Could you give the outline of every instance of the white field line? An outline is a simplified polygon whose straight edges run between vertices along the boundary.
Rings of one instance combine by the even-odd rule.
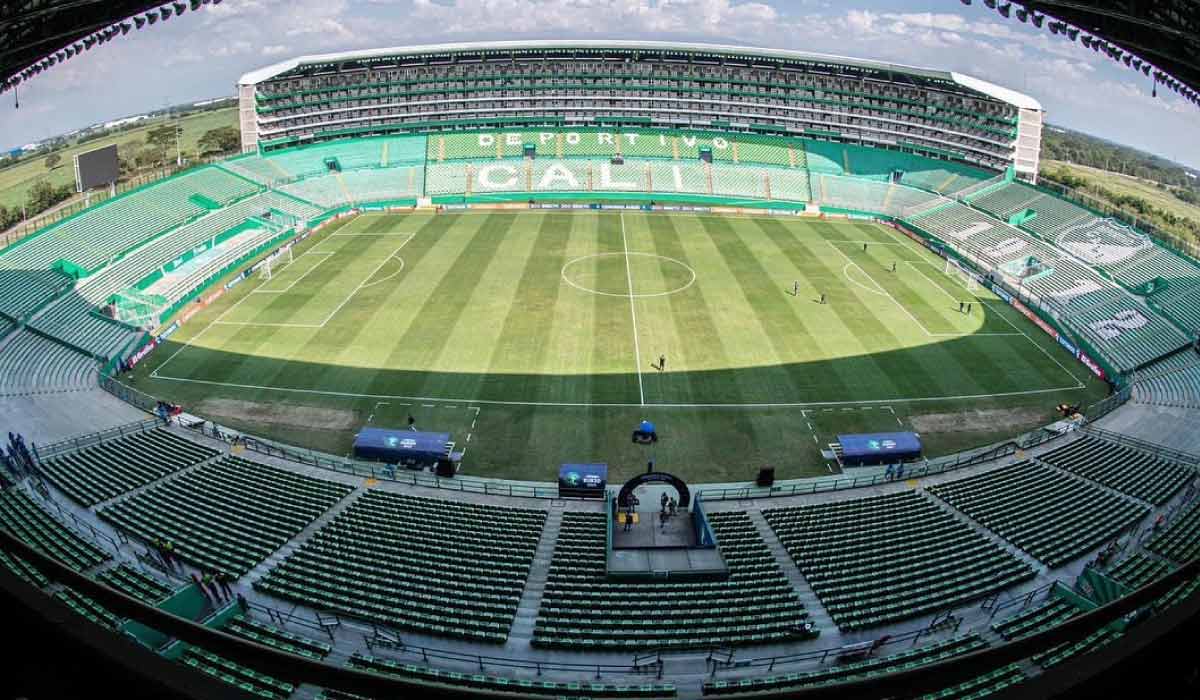
[[[827,406],[870,405],[962,400],[973,400],[1042,394],[1084,389],[1082,385],[1077,386],[985,394],[940,396],[909,398],[893,398],[871,400],[820,402],[740,403],[601,403],[579,402],[539,402],[490,400],[474,398],[424,397],[416,396],[384,394],[370,394],[324,390],[279,387],[155,375],[156,379],[251,390],[270,391],[351,398],[386,399],[417,401],[437,401],[472,404],[545,407],[608,407],[619,408],[642,407],[690,409],[699,408],[728,409],[763,408],[797,408]]]
[[[363,285],[362,290],[390,280],[396,277],[404,270],[405,264],[404,259],[397,257],[394,252],[391,257],[399,261],[400,267],[397,271],[392,274],[370,283]]]
[[[336,253],[322,251],[314,253],[310,251],[299,256],[314,255],[323,258],[285,287],[277,290],[273,289],[267,290],[260,288],[265,284],[253,290],[251,294],[280,294],[291,290],[297,284],[319,267]],[[294,264],[294,261],[288,263],[285,267],[277,272],[281,273],[289,267]]]
[[[838,248],[832,241],[826,241],[852,265],[857,268],[880,289],[882,294],[889,299],[929,337],[951,337],[955,338],[985,336],[1008,336],[1025,335],[1022,333],[974,332],[952,333],[934,333],[930,331],[898,300],[888,292],[845,253]],[[872,291],[849,277],[844,267],[843,273],[847,280],[867,290]]]
[[[939,284],[919,269],[917,265],[922,264],[934,267],[932,264],[925,261],[904,261],[923,277],[930,282],[930,284],[939,290],[953,301],[965,303],[973,303],[977,302],[983,304],[977,297],[973,296],[968,300],[959,299],[945,289]]]
[[[159,372],[180,354],[216,325],[268,325],[266,324],[254,324],[231,322],[223,322],[224,317],[233,311],[244,302],[253,297],[253,289],[252,292],[247,294],[240,299],[219,315],[211,322],[173,353],[162,363],[153,370],[150,376],[154,378],[160,378]],[[315,249],[330,239],[326,237],[315,243],[310,250],[301,255],[313,254]],[[313,326],[302,324],[295,324],[294,327],[313,327]],[[400,248],[410,240],[416,234],[410,234],[408,240],[401,244]],[[270,324],[285,327],[290,327],[286,324]],[[318,327],[323,327],[326,322],[322,322]],[[354,225],[353,221],[347,228]],[[322,250],[319,254],[326,254]],[[351,296],[359,290],[356,289]],[[327,255],[334,255],[332,252]],[[393,254],[399,250],[399,248]]]
[[[179,354],[189,347],[228,314],[238,307],[242,303],[251,298],[252,294],[246,294],[243,298],[237,301],[201,330],[193,336],[184,344],[153,370],[150,376],[154,378],[160,378],[159,371],[166,366]]]
[[[640,404],[645,406],[645,402],[640,353],[640,347],[636,311],[636,299],[633,286],[631,268],[623,214],[619,218],[621,228],[627,275],[629,298],[635,347],[635,358],[639,388]]]
[[[848,271],[852,268],[857,268],[865,275],[867,274],[862,268],[855,263],[851,262],[845,265],[842,272],[844,277],[851,283],[870,293],[887,297],[887,292],[879,288],[873,289],[852,278]],[[878,285],[868,274],[867,277],[878,287]]]
[[[262,327],[305,328],[324,328],[333,318],[357,292],[379,282],[386,281],[393,278],[403,270],[403,260],[395,256],[412,237],[411,236],[388,256],[367,276],[350,293],[328,316],[319,323],[312,324],[292,323],[282,323],[247,321],[225,321],[218,319],[213,321],[213,325],[228,325]],[[366,280],[370,279],[388,262],[394,258],[399,259],[401,263],[401,270],[387,277],[368,284]]]
[[[992,311],[1002,318],[1007,323],[1023,336],[1036,348],[1052,361],[1070,377],[1076,382],[1079,388],[1084,388],[1085,384],[1080,380],[1061,362],[1051,353],[1035,341],[1001,313],[993,309]],[[980,299],[981,304],[986,306],[991,310],[991,305]]]
[[[365,288],[371,278],[388,262],[399,253],[404,246],[414,238],[416,234],[410,234],[398,247],[366,276],[350,293],[325,319],[321,324],[322,327],[328,323],[361,289]]]

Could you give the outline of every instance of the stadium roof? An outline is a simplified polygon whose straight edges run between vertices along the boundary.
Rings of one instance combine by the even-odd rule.
[[[1041,15],[1066,23],[1079,30],[1068,33],[1051,22],[1045,23],[1052,33],[1067,36],[1072,42],[1078,38],[1084,47],[1103,52],[1135,69],[1143,69],[1147,77],[1153,73],[1156,81],[1188,96],[1189,92],[1200,92],[1200,3],[1191,0],[1020,0],[1013,11],[1013,3],[1003,0],[984,0],[985,5],[996,8],[1004,17],[1014,16],[1020,21],[1042,28],[1044,21]],[[1143,67],[1143,61],[1153,65]]]
[[[238,81],[242,85],[254,85],[294,69],[306,66],[389,58],[402,56],[411,57],[452,53],[473,53],[575,49],[594,50],[619,50],[672,51],[743,57],[754,57],[810,63],[842,65],[870,70],[897,73],[927,79],[952,82],[1025,109],[1042,110],[1041,105],[1033,98],[979,79],[957,73],[879,61],[808,52],[715,44],[654,41],[556,40],[531,40],[436,44],[385,48],[301,56],[247,73]]]
[[[4,89],[11,87],[13,78],[27,79],[42,70],[142,26],[183,14],[190,8],[194,11],[207,4],[217,4],[222,0],[177,0],[149,2],[145,0],[11,0],[0,4],[0,85]],[[139,17],[131,22],[126,20],[150,10],[154,17]],[[36,70],[27,72],[33,66]]]

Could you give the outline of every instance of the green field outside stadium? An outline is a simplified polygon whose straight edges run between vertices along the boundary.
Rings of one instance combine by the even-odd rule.
[[[986,291],[970,289],[933,254],[885,226],[867,222],[610,212],[495,211],[361,216],[327,227],[272,265],[194,317],[135,371],[135,386],[209,418],[262,435],[345,455],[360,426],[403,427],[411,414],[420,430],[448,430],[465,454],[464,473],[536,480],[552,479],[561,462],[606,461],[616,480],[643,469],[647,460],[697,481],[744,481],[768,463],[781,479],[830,473],[820,451],[839,432],[911,429],[921,433],[932,455],[992,442],[1052,420],[1056,403],[1095,401],[1107,390],[1052,340]],[[630,432],[642,418],[657,422],[662,439],[653,449],[631,445]]]

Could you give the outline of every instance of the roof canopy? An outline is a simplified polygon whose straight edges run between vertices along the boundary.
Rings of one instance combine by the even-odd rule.
[[[418,58],[444,56],[452,54],[495,54],[584,51],[644,52],[688,54],[701,57],[730,58],[747,60],[760,59],[818,65],[841,66],[863,70],[885,72],[955,84],[1024,109],[1041,110],[1040,104],[1032,98],[979,79],[951,72],[878,61],[799,51],[715,44],[653,41],[559,40],[540,40],[536,41],[507,41],[437,44],[395,47],[302,56],[246,73],[239,81],[239,85],[254,85],[299,68],[347,63],[380,61],[395,58]]]

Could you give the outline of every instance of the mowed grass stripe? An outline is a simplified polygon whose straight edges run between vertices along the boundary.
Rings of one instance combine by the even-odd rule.
[[[437,235],[451,224],[450,220],[428,219],[411,240],[406,237],[387,237],[339,238],[337,245],[358,249],[367,258],[362,265],[355,265],[357,278],[348,281],[348,288],[336,290],[338,302],[348,300],[323,329],[275,329],[280,346],[292,349],[291,361],[266,370],[251,366],[240,369],[237,377],[225,381],[266,386],[352,392],[359,393],[387,369],[373,362],[380,350],[386,351],[392,347],[392,326],[375,318],[389,306],[385,301],[402,286],[402,281],[362,288],[347,300],[351,292],[362,283],[380,277],[371,273],[402,244],[400,256],[406,260],[405,269],[420,260],[441,238]],[[396,217],[389,221],[372,222],[378,228],[395,225]]]
[[[317,247],[318,252],[333,252],[329,260],[302,280],[285,295],[254,295],[223,321],[270,324],[293,324],[318,325],[325,321],[350,292],[378,263],[382,257],[370,242],[378,240],[372,238],[358,239],[334,237],[324,237]],[[356,220],[346,230],[365,227]]]
[[[424,394],[472,397],[479,395],[484,376],[493,369],[494,349],[503,331],[505,319],[516,303],[516,295],[530,257],[534,253],[543,216],[540,212],[516,214],[504,229],[495,229],[501,238],[477,268],[477,278],[459,316],[443,331],[447,336],[447,341],[429,368],[441,385],[427,389]],[[510,374],[522,371],[519,365],[508,368],[501,365],[494,368],[498,374]],[[499,393],[509,394],[514,386],[526,382],[509,382]]]
[[[811,371],[823,379],[837,377],[832,389],[818,393],[820,401],[841,401],[848,397],[884,399],[899,395],[906,380],[897,376],[893,364],[884,362],[883,353],[896,350],[904,345],[875,314],[885,299],[849,283],[843,273],[845,263],[825,238],[826,234],[838,235],[836,226],[819,222],[791,222],[786,227],[780,222],[770,220],[759,223],[785,255],[806,275],[815,280],[821,292],[826,293],[825,327],[813,339],[814,346],[825,349],[822,358],[812,363]]]
[[[596,349],[591,353],[588,367],[593,376],[589,386],[595,402],[628,403],[640,403],[642,393],[639,389],[638,372],[645,371],[649,357],[643,353],[639,368],[638,345],[634,341],[633,317],[628,296],[621,297],[592,294],[592,312],[590,333]],[[596,220],[596,253],[625,253],[625,237],[622,233],[622,215],[600,214]],[[605,258],[597,257],[592,259],[593,270],[602,277],[596,277],[598,289],[619,289],[629,294],[629,277],[621,256],[609,256]]]
[[[269,386],[312,387],[315,377],[324,382],[328,371],[340,367],[339,353],[345,346],[346,337],[341,329],[354,326],[362,312],[357,295],[350,297],[354,290],[382,262],[379,254],[364,246],[351,255],[350,249],[329,262],[334,265],[343,265],[353,273],[336,276],[336,285],[321,284],[327,291],[326,298],[337,302],[321,310],[327,316],[340,304],[345,303],[323,328],[306,328],[255,326],[245,326],[238,337],[256,337],[258,346],[252,351],[256,357],[275,359],[270,363],[247,361],[226,365],[222,381]],[[290,294],[282,295],[299,304],[307,303],[308,295],[303,293],[294,297]],[[348,358],[353,367],[353,358]]]
[[[425,262],[419,261],[412,263],[424,288],[423,293],[414,295],[411,306],[415,311],[402,331],[392,328],[392,350],[380,366],[388,368],[412,368],[413,372],[405,372],[398,377],[388,373],[381,373],[371,382],[366,393],[453,396],[441,393],[444,388],[453,388],[456,378],[429,372],[449,341],[451,330],[465,311],[471,296],[515,216],[509,213],[493,213],[480,220],[466,217],[456,218],[452,226],[430,250],[438,254]],[[464,234],[465,227],[457,224],[476,225],[469,235]],[[397,387],[399,377],[409,380]]]
[[[806,253],[806,249],[797,242],[798,237],[814,238],[817,234],[805,222],[791,221],[786,225],[779,220],[761,219],[754,223],[769,247],[764,246],[764,256],[781,266],[787,264],[787,273],[779,280],[785,288],[784,302],[791,306],[806,332],[801,341],[793,344],[796,360],[804,363],[803,369],[813,377],[812,384],[819,387],[818,394],[823,397],[846,397],[851,377],[842,375],[845,371],[857,377],[863,370],[861,366],[848,371],[845,362],[829,363],[831,357],[852,357],[865,354],[866,348],[849,332],[842,319],[841,305],[832,303],[829,298],[843,296],[831,290],[845,287],[845,281],[819,258]],[[827,294],[827,304],[819,304],[821,293]],[[793,277],[791,290],[787,290],[789,277]],[[795,291],[795,282],[801,282],[799,292]],[[822,400],[844,400],[839,398],[830,398]],[[881,374],[879,381],[887,381]]]
[[[547,373],[553,379],[543,379],[541,386],[543,400],[579,403],[601,396],[609,403],[638,403],[640,399],[629,300],[624,296],[606,296],[579,289],[565,283],[561,267],[554,279],[560,287],[553,310],[548,338]],[[619,293],[629,288],[622,256],[623,250],[618,214],[603,214],[589,217],[573,216],[567,235],[564,265],[571,264],[566,273],[578,284],[586,280],[592,287]],[[597,328],[608,329],[606,337],[596,337]],[[601,220],[610,221],[601,231]]]
[[[847,282],[850,295],[843,301],[834,302],[839,316],[850,331],[844,343],[863,343],[862,367],[873,363],[878,371],[853,379],[843,374],[852,395],[864,398],[926,397],[941,395],[946,387],[944,380],[939,378],[936,368],[929,366],[925,360],[928,337],[889,299]],[[836,226],[816,221],[812,225],[822,237],[820,241],[798,236],[798,241],[808,248],[810,254],[841,276],[848,262],[830,243],[822,238]]]
[[[745,231],[757,230],[751,221],[733,221],[716,217],[700,217],[701,226],[715,247],[729,274],[735,278],[721,310],[720,327],[731,347],[736,333],[742,347],[737,358],[742,366],[759,368],[754,374],[754,385],[742,382],[743,394],[753,402],[768,402],[779,396],[798,397],[809,395],[816,389],[813,376],[806,371],[803,364],[787,362],[793,353],[792,346],[804,347],[812,342],[807,330],[800,322],[778,280],[770,278],[762,263],[743,238]]]
[[[856,228],[881,230],[906,245],[917,259],[923,261],[932,273],[920,277],[913,269],[909,275],[900,275],[901,265],[897,264],[897,272],[893,274],[883,263],[898,251],[896,246],[868,247],[868,253],[878,267],[871,275],[877,279],[894,278],[908,288],[914,299],[922,299],[923,303],[908,301],[909,297],[892,293],[924,323],[929,309],[935,310],[954,329],[979,333],[1015,333],[1019,331],[982,302],[974,304],[970,315],[958,313],[957,304],[940,284],[931,281],[939,278],[959,287],[957,299],[999,300],[989,291],[981,287],[973,294],[957,281],[932,267],[940,259],[902,234],[888,231],[877,225],[856,223]],[[967,335],[944,346],[954,354],[961,368],[970,375],[982,393],[1001,393],[1016,390],[1031,390],[1062,387],[1072,384],[1057,365],[1034,348],[1029,348],[1029,341],[1022,337]],[[930,324],[925,325],[932,332],[936,332]]]
[[[430,277],[429,272],[439,268],[424,263],[425,259],[438,260],[441,247],[454,240],[448,233],[461,223],[456,215],[389,215],[368,230],[386,232],[415,228],[413,238],[387,236],[393,250],[403,244],[397,256],[405,262],[396,277],[383,281],[386,273],[382,271],[372,278],[373,284],[363,287],[308,348],[313,352],[330,359],[329,371],[317,381],[323,388],[365,394],[374,382],[406,390],[416,387],[417,377],[408,367],[387,364],[403,329],[424,303],[420,293],[421,282]]]
[[[925,340],[926,351],[915,355],[932,372],[936,371],[937,385],[947,394],[956,389],[968,394],[997,393],[997,383],[991,380],[1004,374],[1003,370],[992,361],[992,352],[980,352],[986,344],[973,342],[960,342],[959,338],[945,337]],[[930,333],[955,334],[963,331],[941,317],[940,309],[950,302],[941,292],[925,283],[918,286],[910,286],[906,278],[898,273],[893,273],[871,254],[870,245],[866,253],[850,245],[851,250],[845,253],[886,291],[897,304],[907,311],[897,310],[908,323],[914,323],[912,316]],[[1003,352],[1004,342],[988,345],[995,352]],[[975,316],[975,323],[981,324],[981,316]],[[931,295],[936,295],[936,301],[931,301]],[[1000,341],[1004,338],[988,338]]]
[[[725,340],[715,323],[716,313],[706,294],[706,286],[697,279],[696,283],[680,293],[645,301],[648,314],[654,313],[654,328],[670,328],[674,344],[667,371],[651,377],[650,386],[654,392],[652,402],[673,403],[746,403],[741,381],[756,370],[741,371],[733,369],[725,345]],[[732,434],[751,443],[757,443],[758,424],[749,412],[686,411],[672,415],[670,430],[701,436],[705,448],[704,459],[713,460],[726,448]],[[638,223],[637,229],[644,233],[637,238],[651,244],[656,254],[675,259],[693,267],[693,262],[675,226],[675,218],[659,215],[629,217]],[[664,277],[671,274],[674,264],[663,259]]]
[[[328,360],[321,353],[314,354],[308,347],[323,329],[276,326],[218,326],[213,329],[216,333],[203,339],[203,345],[216,351],[218,357],[207,359],[204,380],[270,386],[297,386],[290,381],[293,376],[301,382],[298,386],[311,387],[311,365]],[[266,299],[272,318],[290,319],[279,323],[302,322],[296,319],[300,313],[307,313],[305,323],[320,323],[378,263],[378,258],[368,253],[369,247],[339,248],[328,264],[307,277],[285,295],[250,295],[238,308],[251,307]],[[260,319],[265,313],[260,311],[253,316]],[[317,246],[327,242],[327,238],[318,241]],[[233,330],[230,335],[225,332],[226,327]]]

